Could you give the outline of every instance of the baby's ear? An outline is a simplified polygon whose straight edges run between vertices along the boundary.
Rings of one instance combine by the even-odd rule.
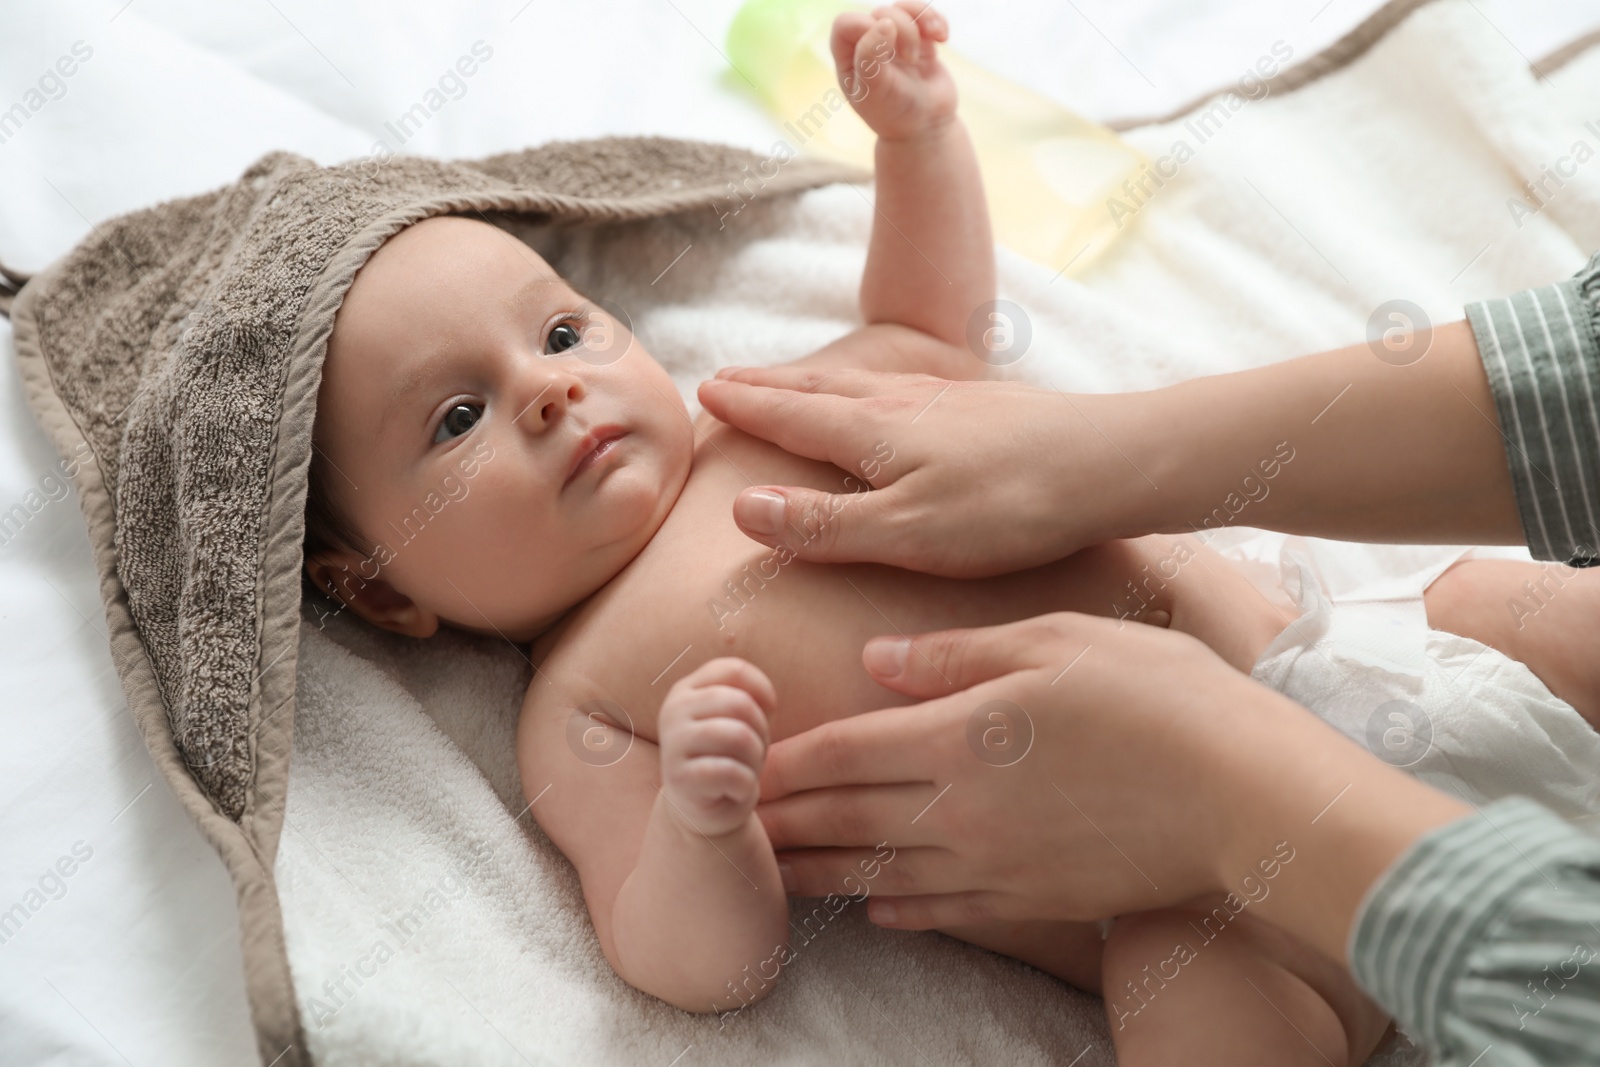
[[[339,601],[369,623],[389,631],[412,637],[428,638],[439,629],[439,618],[396,589],[380,574],[370,579],[363,577],[360,571],[371,563],[368,559],[348,550],[318,550],[305,560],[305,570],[313,585]]]

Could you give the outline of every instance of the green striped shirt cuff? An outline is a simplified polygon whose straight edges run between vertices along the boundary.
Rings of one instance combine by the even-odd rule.
[[[1600,381],[1600,256],[1598,252],[1574,278],[1552,285],[1465,307],[1494,396],[1518,505],[1530,552],[1537,558],[1585,564],[1600,559]]]
[[[1526,798],[1509,798],[1481,808],[1479,814],[1441,828],[1420,839],[1370,891],[1352,929],[1349,954],[1356,980],[1391,1013],[1411,1039],[1433,1050],[1436,1067],[1539,1065],[1543,1067],[1600,1063],[1600,843]]]

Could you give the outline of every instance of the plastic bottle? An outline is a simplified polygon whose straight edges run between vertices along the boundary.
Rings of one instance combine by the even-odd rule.
[[[1146,160],[1107,128],[1076,115],[1039,94],[996,76],[942,45],[939,56],[956,81],[960,114],[972,138],[985,184],[992,226],[999,243],[1050,268],[1074,274],[1084,269],[1123,232],[1105,206]],[[789,147],[871,168],[875,136],[842,98],[829,48],[830,26],[837,15],[856,6],[845,0],[747,0],[736,14],[727,36],[728,54],[739,75],[753,84],[781,124]]]

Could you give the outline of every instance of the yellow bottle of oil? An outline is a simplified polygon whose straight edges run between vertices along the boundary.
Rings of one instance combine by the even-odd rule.
[[[957,84],[960,115],[972,138],[984,181],[992,225],[998,242],[1050,269],[1075,274],[1084,269],[1123,233],[1106,206],[1146,160],[1108,128],[1076,115],[1039,94],[999,77],[941,45],[939,55]],[[846,0],[748,0],[736,14],[727,36],[729,57],[739,75],[754,86],[783,127],[786,141],[795,149],[870,168],[876,136],[853,112],[839,89],[828,42],[834,17],[855,6]]]

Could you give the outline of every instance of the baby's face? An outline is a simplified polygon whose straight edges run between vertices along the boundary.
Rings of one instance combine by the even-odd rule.
[[[445,216],[412,225],[385,243],[360,270],[337,315],[320,386],[314,442],[333,469],[325,483],[356,527],[379,548],[372,562],[352,551],[331,564],[342,589],[341,563],[373,585],[351,604],[374,623],[425,637],[441,622],[525,642],[620,571],[648,542],[674,504],[690,468],[693,429],[670,377],[615,319],[574,291],[528,246],[488,223]]]

